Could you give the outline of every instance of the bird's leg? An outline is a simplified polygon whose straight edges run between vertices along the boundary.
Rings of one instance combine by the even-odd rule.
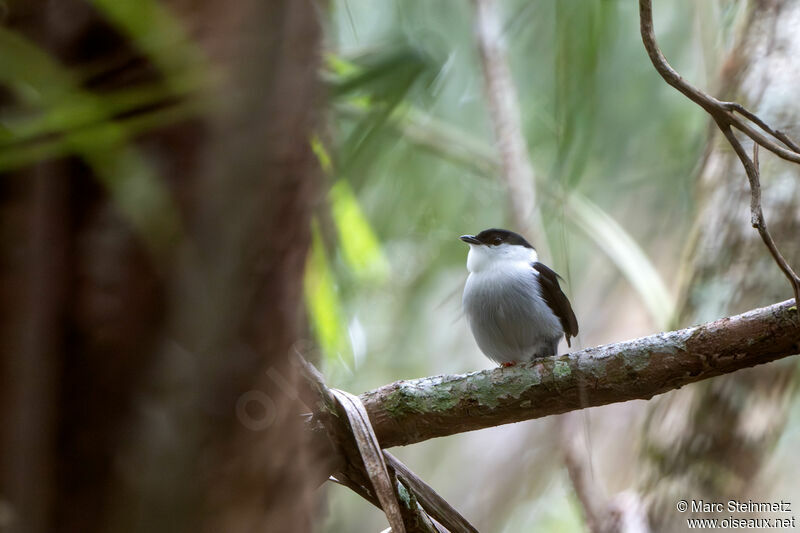
[[[501,363],[500,367],[505,368],[512,367],[516,365],[516,362],[512,361],[508,362],[505,362]]]

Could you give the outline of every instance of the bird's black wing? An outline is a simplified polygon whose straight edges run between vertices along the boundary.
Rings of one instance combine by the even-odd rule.
[[[539,274],[539,278],[541,289],[541,296],[559,320],[565,333],[565,336],[568,346],[571,346],[570,341],[570,337],[575,337],[578,333],[578,325],[577,320],[570,303],[568,299],[561,289],[558,281],[559,275],[547,266],[539,262],[535,262],[531,265]]]

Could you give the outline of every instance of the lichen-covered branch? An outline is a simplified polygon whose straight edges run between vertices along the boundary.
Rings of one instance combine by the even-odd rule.
[[[663,333],[610,345],[595,347],[566,355],[541,359],[514,367],[486,370],[463,375],[445,375],[392,383],[361,395],[382,448],[415,443],[437,437],[562,413],[582,408],[637,399],[648,399],[655,395],[695,382],[800,353],[800,321],[792,300],[690,328]]]

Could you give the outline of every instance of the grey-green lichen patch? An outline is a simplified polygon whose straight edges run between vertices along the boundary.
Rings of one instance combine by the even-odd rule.
[[[514,368],[506,370],[497,370],[473,375],[467,378],[464,389],[465,397],[478,405],[490,408],[495,408],[509,398],[518,398],[533,386],[541,382],[540,374],[532,369],[526,368]]]
[[[595,378],[602,379],[606,376],[608,361],[607,357],[582,356],[577,359],[577,367],[580,374],[586,375],[590,375]]]
[[[657,343],[660,351],[663,353],[676,354],[679,352],[686,351],[687,342],[692,338],[697,328],[687,328],[687,329],[671,332],[659,334]]]
[[[412,508],[412,503],[417,503],[412,501],[412,497],[402,482],[397,481],[397,491],[400,501],[406,508]]]
[[[542,380],[542,371],[543,365],[538,364],[532,368],[530,377],[532,384],[537,385],[541,384]]]
[[[513,374],[499,383],[494,385],[493,389],[493,396],[490,401],[493,404],[497,404],[502,399],[518,399],[532,388],[542,383],[542,376],[541,372],[542,366],[538,364],[532,367],[521,367],[513,370]]]
[[[384,409],[394,417],[401,417],[411,412],[444,411],[453,408],[459,401],[458,394],[453,391],[456,387],[452,384],[437,383],[429,383],[425,380],[417,383],[398,383],[396,389],[387,395],[383,403]]]
[[[552,372],[554,376],[559,379],[563,379],[571,376],[572,372],[570,365],[567,361],[560,360],[554,362]]]
[[[617,354],[617,358],[622,361],[623,366],[630,371],[639,372],[645,369],[650,365],[651,357],[650,351],[644,347],[640,346],[635,346],[630,349],[622,350]]]
[[[381,403],[384,410],[393,418],[401,418],[413,413],[430,412],[447,412],[463,402],[476,406],[492,409],[511,400],[520,398],[534,387],[543,383],[543,374],[551,373],[540,363],[532,367],[525,365],[513,368],[477,372],[461,376],[449,376],[433,379],[429,378],[407,382],[398,382]],[[568,363],[562,362],[560,373],[568,376],[571,372]]]

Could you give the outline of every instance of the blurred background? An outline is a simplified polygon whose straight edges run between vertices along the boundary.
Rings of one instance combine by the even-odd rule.
[[[387,528],[385,515],[345,487],[320,482],[298,414],[306,409],[286,388],[298,379],[286,355],[297,350],[317,364],[329,385],[357,394],[397,380],[491,368],[469,332],[461,308],[467,248],[457,236],[496,226],[523,232],[564,281],[582,330],[572,349],[614,342],[735,314],[789,298],[791,291],[749,222],[749,191],[739,162],[701,109],[662,82],[640,44],[637,3],[620,0],[274,1],[108,0],[0,1],[0,230],[2,312],[0,370],[0,531],[268,531],[375,532]],[[673,509],[678,499],[800,501],[796,478],[800,437],[796,364],[790,359],[656,397],[539,420],[441,438],[392,451],[482,531],[586,531],[585,513],[563,459],[570,443],[603,501],[644,512],[653,531],[684,531],[686,521]],[[799,136],[796,90],[800,77],[800,3],[783,0],[678,0],[654,5],[656,34],[667,59],[686,79],[718,97],[744,103],[777,129]],[[800,265],[800,177],[798,169],[765,153],[761,159],[764,210],[773,235],[792,266]]]

